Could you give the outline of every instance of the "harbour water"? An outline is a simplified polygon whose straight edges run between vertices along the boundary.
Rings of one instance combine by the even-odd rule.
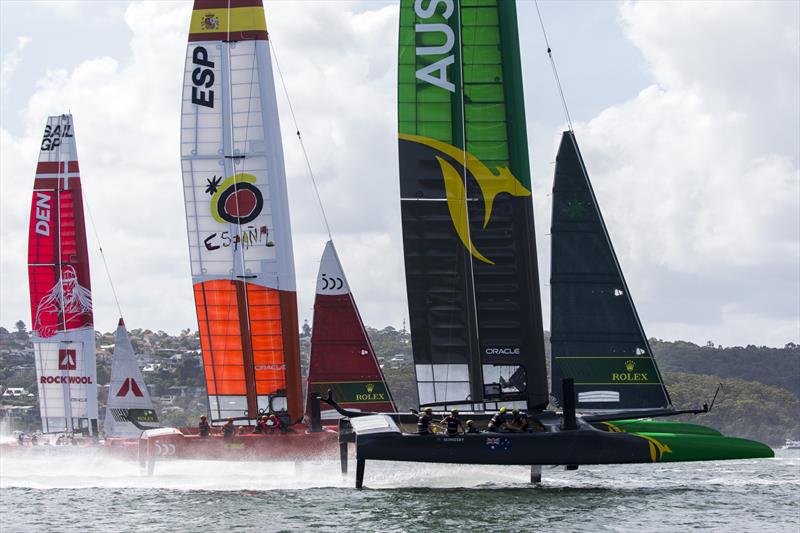
[[[455,466],[368,462],[364,490],[354,490],[352,473],[344,480],[336,463],[241,463],[198,461],[160,462],[152,478],[141,473],[137,463],[83,454],[37,457],[0,456],[0,528],[3,532],[50,531],[180,532],[185,531],[456,531],[680,531],[690,529],[721,531],[800,531],[800,450],[778,450],[775,459],[697,463],[582,467],[576,471],[544,468],[542,485],[530,486],[528,469],[519,467]]]

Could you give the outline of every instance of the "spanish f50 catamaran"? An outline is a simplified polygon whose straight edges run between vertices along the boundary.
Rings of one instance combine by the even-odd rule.
[[[552,247],[552,385],[561,409],[548,411],[549,396],[540,300],[515,1],[485,0],[401,0],[398,101],[401,208],[410,321],[420,405],[443,410],[457,408],[478,421],[505,406],[526,410],[537,432],[412,435],[403,433],[393,417],[387,415],[351,416],[357,451],[356,487],[362,486],[366,459],[484,464],[567,465],[638,463],[772,457],[771,448],[756,442],[723,436],[711,428],[681,423],[623,419],[704,411],[679,411],[672,406],[619,266],[572,132],[565,132],[558,155],[554,188]]]
[[[195,0],[190,26],[184,76],[181,130],[181,156],[192,274],[211,421],[220,422],[231,418],[238,428],[226,439],[214,431],[207,437],[199,436],[197,428],[163,428],[144,432],[140,445],[143,458],[268,459],[302,459],[337,453],[337,432],[321,427],[318,410],[309,408],[309,424],[304,424],[304,399],[302,394],[294,263],[283,155],[266,22],[261,0]],[[331,243],[323,257],[318,294],[315,309],[315,340],[311,389],[321,380],[336,388],[349,388],[341,379],[356,380],[389,399],[387,391]],[[258,431],[257,420],[273,414],[289,429]],[[367,357],[352,358],[352,350],[367,351]],[[382,402],[366,402],[369,409],[378,409]],[[327,317],[317,333],[318,315]]]

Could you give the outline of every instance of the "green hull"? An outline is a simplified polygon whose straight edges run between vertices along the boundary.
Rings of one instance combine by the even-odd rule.
[[[665,421],[642,419],[632,419],[628,420],[619,420],[611,422],[600,422],[592,424],[598,429],[611,432],[642,433],[667,433],[718,436],[724,436],[717,430],[706,426],[670,421]]]
[[[745,439],[715,435],[663,433],[631,433],[647,439],[660,447],[660,462],[704,461],[767,458],[774,458],[774,451],[768,446],[759,442]]]
[[[715,429],[701,425],[667,421],[633,419],[608,422],[603,422],[592,424],[598,429],[615,433],[627,433],[648,439],[651,443],[651,450],[658,458],[659,462],[699,461],[768,458],[774,457],[774,452],[770,447],[757,441],[725,436]]]

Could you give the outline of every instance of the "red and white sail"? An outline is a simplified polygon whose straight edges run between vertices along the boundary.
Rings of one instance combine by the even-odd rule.
[[[348,409],[375,412],[396,412],[396,407],[357,308],[332,241],[328,241],[323,254],[317,279],[308,382],[308,393],[318,392],[324,398],[330,389],[338,404]],[[336,412],[323,403],[321,407],[323,420],[339,417]]]
[[[132,417],[139,425],[144,426],[156,424],[157,420],[149,392],[147,388],[127,331],[123,319],[120,319],[116,332],[104,428],[105,437],[138,437],[143,431],[130,421]]]
[[[34,185],[29,230],[28,265],[33,339],[38,390],[43,431],[48,432],[83,430],[93,434],[97,433],[97,417],[96,360],[88,254],[74,127],[71,114],[48,117],[41,144]]]
[[[190,26],[184,76],[181,134],[181,159],[194,292],[211,415],[213,419],[237,417],[253,420],[263,411],[286,411],[294,421],[303,414],[294,264],[284,164],[266,23],[261,0],[195,0]]]

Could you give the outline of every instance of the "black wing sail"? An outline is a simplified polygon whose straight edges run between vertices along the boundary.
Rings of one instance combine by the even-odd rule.
[[[430,2],[401,1],[398,98],[401,211],[410,321],[420,405],[491,410],[503,405],[542,409],[547,403],[548,397],[536,254],[515,3],[511,1],[473,0]]]
[[[671,403],[637,313],[614,250],[573,133],[568,131],[563,134],[557,157],[553,193],[551,292],[551,331],[553,392],[561,402],[561,379],[574,377],[578,411],[671,408]]]

